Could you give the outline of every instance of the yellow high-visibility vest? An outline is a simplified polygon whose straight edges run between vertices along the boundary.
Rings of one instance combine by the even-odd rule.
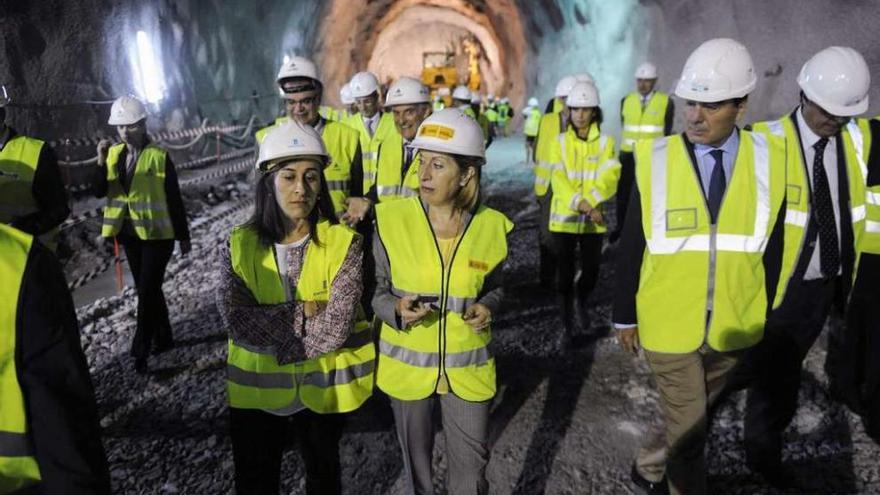
[[[399,331],[383,323],[380,333],[377,384],[389,396],[402,400],[417,400],[430,396],[436,389],[439,377],[445,371],[451,392],[460,398],[470,401],[486,401],[496,393],[495,362],[488,348],[491,337],[489,329],[475,333],[461,318],[468,306],[476,303],[485,277],[499,266],[507,255],[506,235],[512,230],[513,224],[499,212],[481,205],[466,227],[447,267],[444,266],[425,210],[418,197],[376,204],[377,232],[387,252],[390,265],[392,292],[399,297],[410,295],[432,296],[437,298],[438,311],[407,329]]]
[[[538,135],[540,123],[542,115],[539,109],[535,107],[530,110],[527,115],[524,124],[524,134],[529,137],[534,137]]]
[[[557,141],[559,134],[563,132],[561,128],[561,113],[549,113],[542,116],[539,127],[535,149],[535,166],[534,170],[535,176],[534,190],[536,195],[540,197],[545,195],[549,189],[553,167],[552,147],[553,143]]]
[[[274,354],[274,349],[264,349],[228,339],[227,388],[231,408],[260,409],[279,414],[295,412],[298,402],[316,413],[341,413],[353,411],[362,405],[372,393],[375,352],[369,325],[360,311],[351,336],[340,349],[305,361],[280,365]],[[308,244],[300,277],[296,283],[295,301],[327,301],[335,278],[347,254],[356,233],[342,224],[332,225],[325,221],[320,221],[317,229],[320,245],[314,242]],[[252,228],[241,226],[234,229],[230,238],[230,256],[233,270],[244,282],[259,303],[269,305],[283,303],[287,301],[272,246],[264,246]]]
[[[411,163],[405,174],[402,173],[404,160],[403,139],[399,132],[389,133],[383,142],[379,143],[378,152],[376,184],[376,191],[379,202],[385,202],[414,196],[418,196],[419,184],[420,154],[415,153]]]
[[[665,118],[669,101],[669,96],[661,92],[654,92],[647,104],[642,109],[640,93],[630,93],[624,100],[622,107],[622,115],[623,125],[621,133],[621,151],[631,152],[636,141],[642,139],[658,138],[664,136]]]
[[[377,151],[380,143],[384,140],[387,135],[397,132],[392,113],[381,113],[380,119],[374,134],[370,136],[369,132],[364,123],[361,113],[353,114],[345,123],[359,133],[361,149],[363,160],[363,191],[368,191],[374,184],[376,177],[376,167]]]
[[[581,199],[586,199],[593,208],[604,209],[603,203],[616,194],[620,174],[621,166],[616,157],[613,138],[600,133],[597,124],[592,124],[586,141],[579,138],[571,125],[566,132],[558,135],[557,142],[552,144],[551,155],[553,169],[551,181],[552,193],[549,226],[551,232],[582,234],[587,233],[602,233],[607,231],[606,226],[593,223],[588,216],[576,209]]]
[[[322,138],[331,160],[323,171],[328,187],[335,212],[340,215],[346,210],[344,200],[349,197],[351,192],[351,169],[359,144],[359,135],[347,125],[335,121],[325,120],[321,133]],[[257,131],[256,138],[259,145],[270,130],[290,120],[285,116],[276,120],[274,124]],[[362,162],[366,169],[365,155],[362,148]]]
[[[109,148],[107,160],[107,180],[108,184],[107,203],[103,210],[102,237],[113,237],[119,234],[125,219],[130,221],[139,239],[146,240],[174,239],[174,231],[169,214],[165,188],[166,166],[167,152],[153,145],[147,145],[141,152],[136,163],[128,193],[125,192],[119,179],[119,157],[126,144],[120,143]]]
[[[33,238],[24,232],[4,224],[0,224],[0,250],[3,254],[0,258],[0,278],[3,282],[3,297],[0,297],[0,493],[11,493],[41,480],[40,472],[33,450],[33,446],[28,434],[29,427],[26,414],[24,398],[18,379],[15,360],[16,352],[17,315],[20,291]]]
[[[17,219],[38,212],[38,206],[33,195],[33,181],[39,163],[39,159],[44,142],[39,140],[24,136],[18,135],[9,140],[0,152],[0,223],[10,224]],[[60,228],[56,227],[39,237],[41,242],[54,251],[57,245]]]
[[[755,123],[752,130],[774,135],[786,140],[787,144],[786,185],[786,213],[785,217],[782,267],[773,307],[777,307],[781,303],[791,281],[806,240],[806,229],[810,213],[811,195],[811,188],[806,167],[813,165],[804,162],[801,143],[791,116],[779,120]],[[867,119],[854,119],[841,131],[850,197],[850,203],[856,254],[858,260],[859,244],[866,232],[866,204],[865,200],[866,162],[870,148],[871,134]]]
[[[768,305],[762,257],[786,193],[786,151],[784,139],[764,134],[740,131],[740,141],[734,166],[715,226],[711,225],[706,199],[681,135],[638,141],[635,148],[636,180],[641,196],[642,227],[646,241],[636,302],[637,319],[640,341],[644,348],[654,352],[683,353],[693,352],[705,343],[716,351],[730,351],[750,347],[762,339]],[[711,275],[709,269],[713,255],[715,271]],[[711,307],[708,296],[712,292]]]

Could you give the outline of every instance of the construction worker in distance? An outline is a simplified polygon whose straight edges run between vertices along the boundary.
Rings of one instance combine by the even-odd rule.
[[[465,85],[460,85],[455,88],[452,95],[453,101],[453,106],[463,111],[463,112],[477,121],[483,131],[486,142],[487,149],[494,136],[491,133],[488,120],[475,111],[472,105],[472,95],[469,89]]]
[[[10,101],[5,85],[0,85],[0,223],[7,224],[35,236],[52,251],[56,250],[60,225],[70,214],[66,192],[54,151],[42,141],[19,134],[11,127],[6,124],[6,108]]]
[[[166,301],[162,289],[165,271],[174,251],[174,240],[178,240],[181,254],[186,255],[191,249],[190,234],[175,167],[166,151],[153,144],[147,134],[146,120],[147,114],[143,103],[134,97],[123,96],[113,102],[107,124],[116,127],[121,143],[113,145],[107,140],[102,140],[97,144],[98,170],[94,190],[96,197],[106,197],[101,235],[106,238],[114,238],[123,248],[135,282],[138,297],[137,326],[130,353],[135,358],[134,367],[138,373],[146,372],[148,355],[170,349],[174,344]]]
[[[474,112],[478,117],[483,116],[484,112],[483,105],[483,99],[481,94],[477,91],[472,91],[470,101],[471,107]]]
[[[61,267],[53,253],[28,234],[5,224],[0,224],[0,278],[3,282],[3,295],[0,299],[0,435],[0,493],[22,493],[109,494],[111,489],[108,465],[102,443],[96,402],[87,362],[82,350],[74,305]]]
[[[615,195],[620,172],[620,165],[615,156],[614,138],[600,133],[600,126],[603,119],[598,90],[592,83],[582,82],[574,85],[566,99],[569,121],[566,131],[551,145],[550,154],[553,171],[551,179],[551,202],[549,227],[556,263],[555,289],[563,326],[557,341],[557,348],[561,353],[568,350],[575,332],[576,318],[580,319],[582,331],[590,333],[590,320],[587,301],[598,279],[603,243],[603,234],[606,230],[603,211],[605,202]],[[575,275],[579,270],[580,276],[575,284]]]
[[[365,168],[363,164],[361,147],[358,133],[345,124],[328,120],[321,116],[319,110],[323,95],[323,86],[314,63],[305,57],[294,56],[281,66],[276,79],[283,94],[288,117],[277,122],[272,126],[258,130],[255,137],[260,144],[271,129],[290,120],[296,120],[302,124],[314,127],[320,133],[331,158],[331,162],[324,170],[330,190],[330,195],[338,216],[346,223],[354,227],[369,211],[371,204],[364,196],[362,187]]]
[[[376,148],[388,133],[396,132],[392,115],[381,111],[379,83],[375,75],[369,72],[359,72],[353,76],[349,84],[352,95],[355,99],[358,112],[345,122],[359,133],[361,148],[364,158],[363,191],[367,191],[374,185],[376,169]]]
[[[442,99],[442,98],[439,94],[435,94],[433,97],[432,102],[432,111],[437,112],[445,108],[445,103]]]
[[[350,85],[347,83],[340,88],[339,94],[342,107],[337,110],[339,117],[337,120],[341,122],[345,122],[353,115],[357,113],[357,108],[355,104],[355,100],[351,94]]]
[[[498,118],[497,125],[502,136],[508,136],[508,126],[513,114],[508,97],[502,97],[498,102],[496,110],[498,113]]]
[[[528,101],[528,105],[523,109],[522,113],[524,121],[523,130],[525,136],[526,146],[526,164],[530,165],[534,163],[534,155],[536,140],[542,115],[537,98],[531,97]]]
[[[737,129],[736,122],[746,111],[746,99],[756,86],[757,78],[750,53],[736,40],[720,38],[704,42],[688,57],[674,93],[684,100],[684,134],[636,141],[634,152],[636,167],[635,185],[621,239],[613,319],[622,348],[635,354],[642,348],[658,387],[665,419],[663,428],[649,434],[630,473],[635,484],[651,493],[665,493],[663,470],[671,494],[706,494],[705,444],[711,410],[743,353],[762,339],[764,325],[772,305],[782,262],[784,207],[786,192],[786,144],[782,138]]]
[[[497,102],[494,94],[487,94],[486,104],[486,108],[485,113],[489,126],[493,135],[498,135],[498,125],[499,115],[497,109]]]
[[[790,114],[776,121],[756,123],[752,129],[781,137],[788,143],[787,198],[785,220],[785,248],[780,282],[776,290],[775,308],[767,323],[763,340],[745,356],[741,369],[751,377],[747,396],[744,435],[747,465],[779,489],[806,489],[782,463],[783,433],[796,412],[803,360],[822,330],[834,304],[843,309],[849,296],[858,259],[856,242],[865,230],[865,170],[871,145],[880,135],[874,135],[869,120],[856,117],[869,109],[870,69],[861,54],[852,48],[832,46],[817,53],[804,64],[797,79],[800,90],[800,105]],[[855,361],[857,356],[839,356],[844,361]]]
[[[369,324],[359,306],[362,287],[362,237],[336,219],[324,169],[331,159],[317,130],[294,119],[269,131],[261,145],[253,216],[247,223],[234,228],[220,255],[221,282],[218,286],[217,305],[228,332],[227,384],[236,494],[278,494],[282,459],[289,427],[295,428],[304,462],[307,494],[337,494],[341,493],[339,445],[346,413],[356,410],[372,395],[375,349]]]
[[[377,172],[375,184],[367,196],[377,202],[386,202],[419,195],[419,158],[411,144],[421,123],[431,114],[431,107],[429,89],[418,80],[403,76],[391,85],[385,99],[385,106],[393,116],[396,128],[395,132],[389,132],[377,147]]]
[[[449,460],[446,491],[457,494],[489,494],[486,470],[490,453],[488,442],[490,404],[496,392],[495,362],[488,348],[491,338],[490,326],[503,298],[503,265],[507,256],[507,236],[514,226],[503,214],[480,204],[480,170],[486,160],[482,132],[476,122],[459,110],[450,108],[434,114],[423,121],[412,144],[421,158],[419,196],[380,204],[376,207],[376,234],[373,245],[378,287],[372,305],[382,324],[378,343],[377,386],[390,397],[398,437],[403,453],[406,493],[432,494],[433,409],[438,401]]]
[[[541,118],[535,148],[535,164],[534,171],[535,177],[534,190],[539,207],[539,286],[551,291],[554,285],[556,271],[554,259],[552,252],[552,243],[549,229],[550,203],[551,194],[549,194],[553,159],[549,156],[552,143],[558,140],[558,136],[566,131],[568,123],[568,112],[565,108],[564,101],[573,86],[578,82],[593,82],[592,78],[588,73],[565,76],[556,84],[554,101],[561,101],[562,105],[557,113],[545,113]]]
[[[637,91],[629,94],[621,100],[620,112],[621,116],[621,139],[619,159],[622,167],[616,202],[616,226],[609,239],[610,243],[616,242],[625,221],[626,209],[634,176],[633,146],[636,140],[661,137],[671,134],[674,115],[674,104],[667,94],[655,90],[657,79],[657,69],[654,64],[646,62],[637,67],[635,74]]]

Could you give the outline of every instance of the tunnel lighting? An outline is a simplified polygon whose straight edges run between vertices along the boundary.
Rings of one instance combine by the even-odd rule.
[[[136,83],[139,83],[141,92],[144,98],[151,103],[158,103],[164,97],[163,74],[161,65],[157,59],[151,42],[145,31],[138,31],[136,37],[137,52],[136,61],[133,66]]]
[[[284,55],[283,60],[283,64],[287,64],[289,62],[290,58],[290,56],[288,55]]]

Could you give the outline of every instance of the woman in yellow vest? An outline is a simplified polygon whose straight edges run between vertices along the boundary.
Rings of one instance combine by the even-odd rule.
[[[404,461],[408,493],[433,493],[431,466],[433,435],[432,408],[439,402],[449,456],[448,491],[455,494],[480,494],[489,492],[485,472],[489,458],[488,435],[489,404],[496,392],[495,363],[488,346],[491,338],[489,326],[502,298],[501,271],[507,255],[507,235],[514,226],[503,214],[482,205],[479,200],[480,176],[485,154],[482,131],[477,123],[459,109],[451,108],[434,113],[421,124],[412,145],[420,154],[420,196],[376,205],[376,233],[373,246],[377,284],[372,306],[382,323],[378,348],[377,386],[390,396]]]
[[[556,288],[563,324],[558,343],[559,350],[565,350],[570,344],[575,324],[575,305],[579,311],[582,327],[587,331],[590,326],[587,305],[588,298],[598,279],[603,238],[606,228],[603,216],[604,203],[615,194],[620,173],[620,165],[616,158],[613,137],[599,133],[602,120],[598,90],[591,82],[578,82],[572,88],[565,102],[570,116],[566,131],[560,134],[550,148],[550,160],[553,165],[551,180],[551,201],[549,229],[556,258]],[[576,285],[573,280],[579,267],[581,274]]]
[[[306,491],[310,494],[334,494],[340,492],[340,466],[338,446],[342,430],[342,414],[358,409],[372,394],[375,348],[359,303],[362,290],[362,237],[337,221],[323,170],[329,160],[321,138],[313,128],[293,120],[270,131],[260,147],[254,214],[250,221],[234,229],[220,256],[221,280],[217,296],[218,308],[229,331],[227,377],[236,492],[240,494],[279,493],[281,464],[286,434],[292,423],[300,439],[306,474]]]
[[[116,126],[121,143],[111,146],[109,141],[103,140],[97,145],[99,172],[95,187],[95,196],[108,198],[103,213],[102,237],[115,239],[124,249],[135,283],[138,296],[137,327],[130,352],[135,359],[135,371],[145,373],[148,354],[169,349],[173,344],[172,332],[162,286],[166,267],[173,253],[175,239],[179,240],[181,253],[185,255],[190,251],[190,240],[185,211],[174,166],[166,151],[151,143],[146,130],[146,109],[140,101],[132,97],[127,96],[117,99],[112,105],[108,124]]]

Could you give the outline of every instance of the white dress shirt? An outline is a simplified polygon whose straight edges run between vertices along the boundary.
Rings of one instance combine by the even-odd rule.
[[[377,111],[371,118],[363,117],[362,116],[364,124],[370,135],[372,137],[374,134],[378,125],[381,113]]]
[[[840,222],[839,185],[837,163],[837,145],[835,137],[830,137],[824,151],[823,158],[824,166],[828,182],[835,220],[838,246],[840,242]],[[801,138],[803,159],[807,171],[811,192],[813,188],[813,163],[815,156],[815,150],[812,146],[821,138],[809,128],[803,117],[802,108],[796,112],[796,119]],[[813,280],[823,278],[821,270],[820,257],[821,245],[817,234],[815,241],[815,247],[808,265],[804,274],[804,280]],[[838,275],[842,272],[838,269]]]

